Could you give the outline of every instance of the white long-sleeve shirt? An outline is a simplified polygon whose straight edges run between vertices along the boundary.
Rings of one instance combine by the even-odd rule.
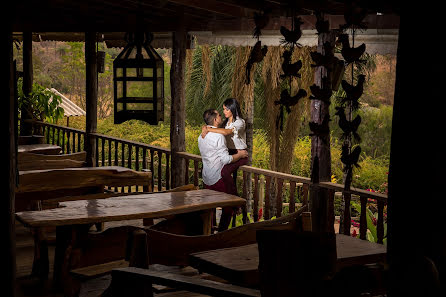
[[[226,124],[225,129],[231,129],[233,133],[234,134],[226,136],[227,146],[230,149],[245,149],[247,148],[246,139],[246,135],[245,122],[242,118],[236,117],[238,118],[234,121]]]
[[[218,182],[221,178],[221,171],[224,166],[232,162],[233,158],[228,152],[225,138],[222,134],[210,132],[209,131],[203,139],[201,135],[198,138],[198,145],[202,158],[203,167],[202,174],[203,182],[209,186],[213,185]],[[216,127],[210,126],[214,128]]]

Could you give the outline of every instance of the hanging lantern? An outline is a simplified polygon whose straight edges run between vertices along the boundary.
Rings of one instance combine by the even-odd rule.
[[[159,121],[163,121],[164,111],[164,62],[157,52],[149,45],[153,38],[153,33],[136,32],[126,34],[127,44],[123,50],[116,58],[113,63],[114,95],[114,123],[117,124],[133,119],[141,120],[153,125],[157,125]]]

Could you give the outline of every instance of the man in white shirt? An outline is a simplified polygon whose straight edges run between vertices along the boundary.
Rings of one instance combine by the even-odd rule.
[[[243,158],[247,158],[248,154],[246,150],[241,150],[233,155],[229,155],[225,137],[221,134],[217,133],[209,132],[203,139],[200,134],[198,138],[198,145],[202,158],[203,165],[202,176],[205,188],[237,195],[237,193],[233,193],[234,185],[232,184],[226,184],[234,181],[230,179],[225,179],[226,183],[222,177],[222,171],[226,164],[227,165],[236,162]],[[206,124],[211,127],[218,127],[221,125],[222,121],[221,117],[217,110],[213,109],[209,109],[204,112],[203,117]],[[228,208],[223,208],[219,226],[219,230],[226,230],[229,224],[233,209],[230,207]]]

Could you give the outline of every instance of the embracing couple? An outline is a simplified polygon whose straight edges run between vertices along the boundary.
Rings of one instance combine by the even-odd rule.
[[[248,158],[246,139],[245,122],[242,117],[239,104],[235,98],[229,98],[223,102],[223,112],[226,119],[223,121],[221,116],[216,109],[209,109],[204,112],[203,117],[205,124],[202,129],[202,133],[198,138],[198,144],[202,159],[203,167],[202,176],[205,188],[237,195],[236,180],[236,176],[238,167],[247,164]],[[233,212],[233,207],[223,207],[218,230],[221,231],[228,228]]]

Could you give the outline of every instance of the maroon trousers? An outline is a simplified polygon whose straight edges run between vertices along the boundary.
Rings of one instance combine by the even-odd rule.
[[[236,162],[228,164],[223,167],[221,171],[222,178],[218,182],[213,185],[209,186],[208,185],[204,185],[206,189],[210,189],[235,195],[238,195],[237,189],[235,181],[237,170],[239,166],[246,165],[248,160],[247,158],[242,158]],[[227,229],[230,223],[231,218],[234,211],[234,207],[223,207],[219,225],[218,227],[218,231],[223,231]],[[235,175],[234,177],[232,176],[233,172]]]

